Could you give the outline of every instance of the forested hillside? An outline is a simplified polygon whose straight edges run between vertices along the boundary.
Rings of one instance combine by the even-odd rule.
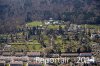
[[[55,19],[56,20],[63,20],[67,22],[68,21],[72,22],[73,23],[77,23],[81,24],[82,23],[97,24],[99,23],[100,25],[100,0],[0,0],[0,30],[10,31],[15,30],[17,25],[21,25],[26,22],[29,22],[37,20],[47,20],[51,17]]]

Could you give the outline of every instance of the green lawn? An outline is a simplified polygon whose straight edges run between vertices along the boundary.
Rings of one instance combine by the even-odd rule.
[[[59,27],[59,25],[49,25],[48,28],[51,29],[58,29]],[[66,25],[61,25],[62,28],[66,27],[64,26]]]
[[[100,29],[100,25],[86,25],[87,28],[91,28]],[[85,27],[85,25],[82,25],[82,27]]]
[[[38,26],[42,25],[42,22],[38,21],[33,21],[35,22],[31,22],[27,23],[27,25],[32,27],[33,26]]]
[[[42,49],[40,44],[29,45],[28,44],[26,48],[26,45],[18,45],[14,44],[13,43],[12,48],[14,48],[14,50],[27,50],[28,49],[30,51],[41,51]],[[27,49],[27,47],[28,47],[28,48]]]
[[[32,27],[33,26],[38,26],[43,25],[41,21],[33,21],[35,22],[31,22],[27,23],[27,25]],[[48,27],[46,28],[53,29],[58,29],[59,27],[59,25],[48,25]],[[62,27],[63,29],[65,25],[62,25]]]

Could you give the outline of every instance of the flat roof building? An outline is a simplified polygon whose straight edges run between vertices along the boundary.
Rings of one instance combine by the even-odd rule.
[[[44,66],[40,63],[30,62],[32,63],[28,63],[28,66]]]
[[[27,56],[32,57],[40,57],[41,55],[41,53],[39,52],[27,52]]]
[[[0,61],[0,66],[5,66],[5,61]]]
[[[23,66],[23,62],[12,62],[11,61],[10,66]]]

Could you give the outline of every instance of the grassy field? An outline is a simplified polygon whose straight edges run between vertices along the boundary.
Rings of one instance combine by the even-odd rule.
[[[33,21],[35,22],[31,22],[27,23],[27,25],[33,27],[34,26],[38,26],[43,25],[41,21]],[[87,28],[91,28],[100,29],[100,25],[91,25],[90,24],[86,25]],[[48,28],[52,29],[56,29],[59,28],[59,25],[48,25]],[[62,27],[63,29],[65,25],[62,25]],[[85,25],[80,25],[83,27],[85,27]]]
[[[34,22],[27,23],[28,26],[33,27],[39,26],[43,25],[42,22],[38,21],[34,21]],[[59,25],[48,25],[48,27],[46,28],[53,29],[58,29],[59,27]],[[65,25],[61,25],[61,26],[63,29]]]
[[[51,29],[58,29],[59,27],[59,25],[49,25],[48,28]],[[61,26],[63,29],[65,25],[61,25]]]
[[[23,50],[36,51],[41,51],[42,49],[41,44],[39,43],[35,40],[31,41],[33,42],[25,42],[27,43],[23,42],[19,42],[11,43],[10,44],[12,47],[13,48],[16,50]]]
[[[86,27],[85,26],[88,28],[94,28],[98,30],[99,28],[100,30],[100,25],[91,25],[87,24],[89,25],[82,25],[82,27]]]
[[[33,26],[38,26],[42,25],[42,22],[38,21],[33,21],[35,22],[31,22],[27,23],[27,25],[32,27]]]

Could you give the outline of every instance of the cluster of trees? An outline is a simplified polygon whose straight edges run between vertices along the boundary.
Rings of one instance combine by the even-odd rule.
[[[23,24],[25,22],[30,22],[36,20],[46,20],[50,18],[51,17],[57,20],[61,20],[68,21],[76,23],[90,23],[94,24],[95,22],[95,24],[99,23],[100,19],[100,9],[99,11],[100,7],[100,0],[76,0],[78,1],[74,0],[15,0],[17,1],[13,0],[0,0],[0,30],[3,30],[1,31],[0,32],[5,31],[3,32],[8,31],[6,32],[11,31],[16,29],[16,26]]]

